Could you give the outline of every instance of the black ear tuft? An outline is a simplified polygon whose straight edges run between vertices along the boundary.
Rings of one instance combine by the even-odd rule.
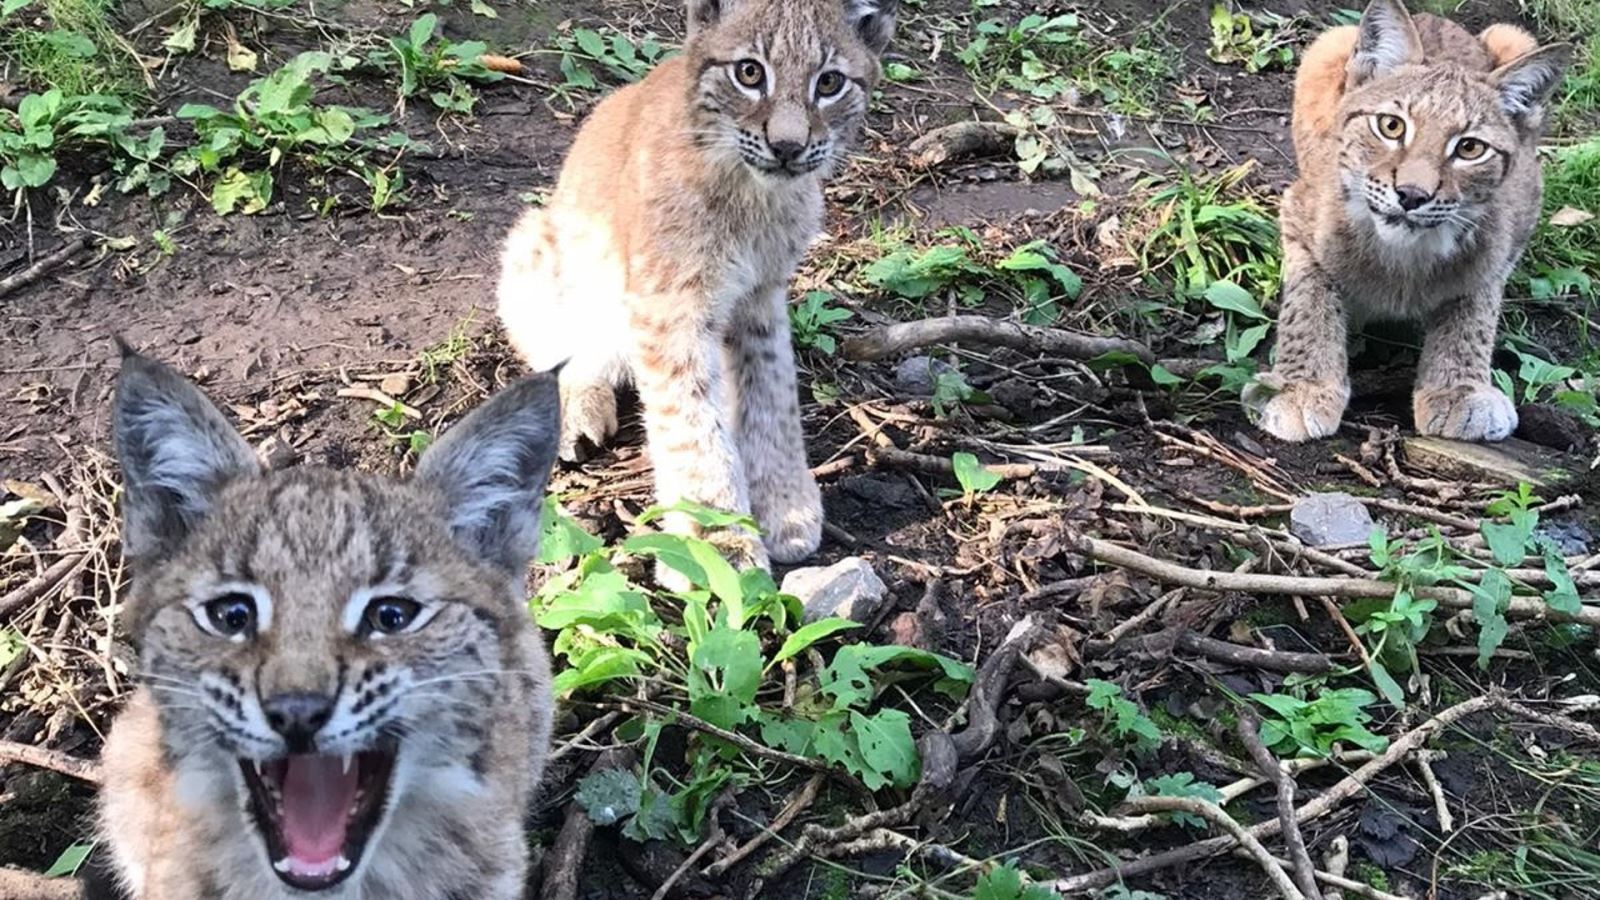
[[[543,492],[556,456],[560,425],[560,400],[555,374],[543,373],[522,380],[502,390],[448,431],[421,457],[415,477],[439,490],[446,500],[450,528],[457,541],[479,559],[521,576],[538,549]]]
[[[896,30],[899,0],[844,0],[845,9],[861,39],[874,54],[882,55],[891,43]]]
[[[123,471],[123,542],[125,554],[134,559],[158,559],[171,553],[210,511],[217,492],[231,480],[260,473],[260,465],[252,449],[197,387],[171,368],[138,354],[119,339],[122,364],[116,387],[112,422],[115,450]]]
[[[1400,0],[1371,0],[1360,21],[1357,47],[1347,66],[1349,84],[1354,87],[1374,78],[1385,75],[1404,65],[1421,62],[1423,57],[1421,40],[1411,17]]]

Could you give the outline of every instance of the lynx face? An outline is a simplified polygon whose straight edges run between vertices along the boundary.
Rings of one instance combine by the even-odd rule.
[[[1447,257],[1472,243],[1473,234],[1499,196],[1499,189],[1519,155],[1534,154],[1541,107],[1559,81],[1566,56],[1565,47],[1547,47],[1522,56],[1493,71],[1480,71],[1445,61],[1425,60],[1416,28],[1404,11],[1375,7],[1362,21],[1359,45],[1349,67],[1350,91],[1341,105],[1339,164],[1342,190],[1352,220],[1370,222],[1385,244],[1430,248]]]
[[[686,50],[692,71],[697,72],[694,130],[703,147],[722,151],[764,176],[785,179],[816,174],[825,178],[858,134],[881,71],[877,58],[892,37],[897,0],[690,0],[691,38]]]
[[[547,672],[541,652],[528,653],[529,620],[522,601],[525,566],[537,543],[540,495],[554,455],[558,414],[554,377],[540,375],[504,392],[447,433],[424,457],[412,482],[398,483],[363,474],[310,469],[263,473],[246,445],[196,390],[163,366],[132,356],[119,383],[115,427],[127,483],[125,545],[141,571],[127,609],[129,627],[140,643],[144,682],[157,702],[165,751],[186,803],[238,810],[241,828],[257,836],[262,863],[295,890],[324,890],[358,874],[380,846],[391,811],[400,805],[457,805],[488,789],[482,758],[490,719],[512,694],[514,712],[543,737]]]

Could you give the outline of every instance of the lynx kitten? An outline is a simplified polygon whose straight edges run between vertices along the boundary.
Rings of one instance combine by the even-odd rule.
[[[614,387],[631,378],[640,393],[659,502],[687,501],[753,514],[766,535],[765,547],[740,532],[729,549],[739,563],[796,562],[817,550],[822,530],[821,496],[806,464],[785,289],[802,254],[822,225],[822,185],[860,130],[893,28],[897,0],[689,0],[689,37],[682,53],[602,102],[581,129],[547,209],[531,212],[513,229],[504,252],[498,304],[511,341],[536,370],[559,366],[564,415],[561,455],[573,459],[580,441],[602,442],[617,428]]]
[[[139,572],[123,614],[139,647],[142,684],[114,724],[104,752],[101,831],[124,889],[135,900],[290,900],[314,891],[331,900],[514,900],[522,897],[528,854],[523,818],[546,754],[551,714],[547,658],[524,605],[526,567],[537,546],[542,489],[555,457],[558,395],[554,377],[539,374],[505,390],[453,428],[425,454],[409,483],[312,468],[263,473],[251,449],[195,387],[163,365],[129,354],[118,382],[113,425],[125,477],[123,547]]]
[[[1327,437],[1337,430],[1349,398],[1346,345],[1348,327],[1377,319],[1422,320],[1427,330],[1413,398],[1415,425],[1422,433],[1466,440],[1503,440],[1515,430],[1518,416],[1510,400],[1491,383],[1491,362],[1504,286],[1539,218],[1542,184],[1536,149],[1545,105],[1570,55],[1564,44],[1536,48],[1533,38],[1513,26],[1495,25],[1476,37],[1450,21],[1430,15],[1411,17],[1397,0],[1372,0],[1358,26],[1332,29],[1307,50],[1297,77],[1292,131],[1301,175],[1284,196],[1281,214],[1284,290],[1275,368],[1245,392],[1263,430],[1287,441]]]

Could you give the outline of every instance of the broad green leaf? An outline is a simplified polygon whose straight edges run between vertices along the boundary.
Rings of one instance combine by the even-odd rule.
[[[975,455],[965,452],[958,452],[951,458],[955,476],[966,494],[982,493],[993,489],[1003,480],[1001,476],[990,471],[981,464]]]
[[[858,623],[844,618],[826,618],[803,626],[788,636],[772,660],[773,664],[781,663],[798,655],[829,636],[845,631],[863,627]]]
[[[909,714],[897,709],[883,709],[870,716],[852,711],[850,722],[865,764],[896,786],[904,788],[913,785],[918,778],[920,763],[915,742],[911,732]]]
[[[1571,615],[1576,615],[1582,611],[1582,603],[1574,579],[1557,545],[1547,544],[1543,551],[1546,573],[1553,587],[1544,594],[1545,603],[1554,611]]]
[[[691,713],[717,726],[731,730],[753,718],[755,712],[754,699],[760,685],[763,665],[759,638],[752,632],[719,627],[712,629],[692,651],[689,687]]]
[[[574,798],[597,826],[609,826],[639,811],[643,791],[643,787],[634,772],[618,769],[609,769],[592,773],[579,781]]]
[[[191,18],[179,26],[162,42],[162,47],[171,51],[179,53],[188,53],[193,51],[195,47],[196,33],[198,18]]]
[[[1268,316],[1248,291],[1233,282],[1225,280],[1219,280],[1211,283],[1204,291],[1204,297],[1213,306],[1219,309],[1240,314],[1258,320],[1267,320]]]
[[[608,47],[603,37],[594,31],[582,28],[573,30],[573,38],[581,50],[588,55],[597,59],[604,59],[608,54]]]
[[[93,842],[85,843],[79,842],[70,846],[60,854],[54,863],[44,874],[47,878],[69,877],[76,874],[95,847]]]
[[[1509,607],[1514,588],[1508,576],[1501,569],[1488,569],[1481,578],[1479,584],[1469,586],[1474,598],[1472,611],[1479,628],[1478,643],[1479,656],[1478,661],[1480,668],[1487,668],[1494,651],[1500,647],[1509,630],[1505,612]]]
[[[598,538],[588,533],[563,511],[554,496],[547,496],[544,503],[541,527],[540,550],[538,560],[540,564],[547,565],[564,562],[577,557],[585,556],[603,549],[604,543]]]
[[[1374,658],[1368,665],[1369,673],[1380,692],[1389,703],[1399,709],[1405,708],[1405,697],[1404,690],[1388,671],[1384,665]]]
[[[1525,556],[1538,521],[1537,513],[1530,510],[1513,510],[1510,515],[1510,522],[1506,524],[1484,521],[1480,526],[1481,533],[1497,564],[1509,567],[1519,565]]]
[[[437,31],[438,18],[436,14],[430,12],[421,16],[410,26],[407,37],[412,49],[421,52]]]
[[[270,203],[273,187],[271,171],[245,172],[235,168],[230,170],[212,187],[212,208],[220,215],[225,215],[237,209],[246,214],[260,212]]]

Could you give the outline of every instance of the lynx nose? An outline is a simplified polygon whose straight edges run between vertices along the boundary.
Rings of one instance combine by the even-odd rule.
[[[322,694],[306,692],[291,692],[273,696],[262,701],[262,707],[270,726],[283,737],[292,753],[308,753],[314,751],[314,736],[330,720],[334,706],[334,698]]]
[[[785,166],[789,166],[798,160],[805,151],[805,145],[797,141],[781,140],[770,143],[770,150],[779,163]]]
[[[1413,184],[1396,185],[1395,190],[1401,207],[1407,211],[1413,211],[1428,203],[1433,197],[1433,193],[1423,188]]]

